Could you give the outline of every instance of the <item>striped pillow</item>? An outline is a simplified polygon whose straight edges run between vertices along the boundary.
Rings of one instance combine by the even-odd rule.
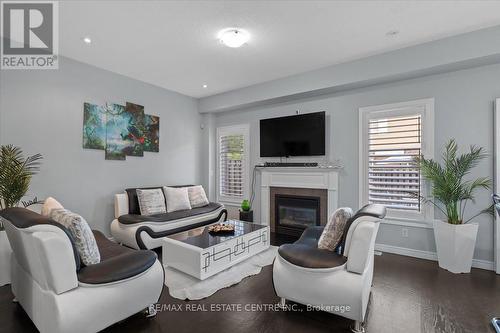
[[[188,188],[184,187],[177,188],[169,187],[164,187],[163,190],[164,191],[167,203],[167,211],[168,213],[181,210],[187,210],[192,208],[189,199]]]
[[[340,242],[342,238],[345,227],[348,220],[353,216],[353,212],[351,208],[345,207],[343,208],[339,208],[331,215],[330,219],[324,229],[322,233],[318,242],[318,248],[327,250],[334,251]]]
[[[146,216],[155,214],[166,213],[165,198],[162,189],[136,189],[140,210],[141,215],[146,215]]]
[[[59,223],[68,229],[74,239],[76,248],[80,256],[81,260],[86,266],[99,263],[100,261],[100,253],[93,233],[85,219],[77,214],[65,209],[52,209],[49,214],[50,218]]]
[[[207,206],[209,203],[209,201],[203,188],[201,185],[196,185],[198,186],[194,186],[188,187],[188,192],[190,204],[192,208]]]

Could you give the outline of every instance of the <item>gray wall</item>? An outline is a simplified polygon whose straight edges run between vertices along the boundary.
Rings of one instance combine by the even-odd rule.
[[[500,64],[471,69],[353,90],[334,94],[270,106],[215,114],[214,127],[234,124],[247,123],[251,124],[251,165],[261,162],[259,155],[259,119],[294,114],[295,110],[304,112],[326,111],[328,123],[327,140],[327,155],[323,161],[340,159],[345,166],[340,175],[339,204],[343,206],[358,207],[358,107],[376,105],[431,97],[435,97],[435,145],[436,157],[440,154],[441,148],[449,138],[455,138],[461,147],[467,147],[471,144],[482,146],[489,152],[493,152],[493,101],[500,96]],[[435,252],[435,247],[432,229],[409,227],[409,238],[402,238],[401,226],[383,224],[376,243],[425,251]],[[476,220],[480,225],[474,258],[489,261],[493,261],[493,217],[483,216]],[[471,176],[493,176],[493,160],[491,156],[475,169]],[[470,213],[475,212],[489,205],[491,192],[483,190],[477,197],[477,205],[470,205]],[[255,187],[257,193],[254,205],[257,221],[260,213],[259,178]],[[211,162],[208,173],[214,175],[215,162]]]
[[[225,113],[198,115],[196,100],[167,90],[74,61],[62,58],[59,70],[35,71],[0,71],[0,144],[12,143],[21,147],[29,154],[40,152],[44,155],[42,172],[33,179],[30,194],[43,198],[50,195],[56,197],[67,207],[84,215],[92,226],[109,234],[109,224],[113,217],[113,194],[122,191],[125,187],[161,184],[204,183],[213,200],[215,193],[215,130],[217,126],[244,123],[251,123],[251,164],[259,163],[258,119],[292,114],[297,110],[303,112],[326,111],[328,115],[327,147],[328,155],[318,161],[339,159],[346,165],[340,176],[339,205],[358,207],[358,107],[431,97],[435,97],[435,138],[436,156],[448,138],[455,137],[462,146],[478,144],[493,152],[493,100],[500,95],[500,64],[352,90],[280,104]],[[83,150],[82,142],[83,102],[104,103],[107,101],[121,103],[128,101],[144,105],[147,112],[161,116],[160,153],[146,153],[144,157],[127,157],[127,161],[105,161],[103,151]],[[409,238],[401,237],[401,226],[382,225],[377,243],[426,251],[435,251],[432,229],[409,227]],[[493,219],[484,215],[478,220],[480,227],[474,258],[493,261]],[[493,158],[489,158],[474,171],[473,176],[486,175],[493,177]],[[480,192],[477,205],[471,205],[471,213],[490,203],[489,192]],[[254,208],[259,219],[259,194],[258,190]],[[206,125],[202,131],[199,123]]]
[[[67,208],[83,215],[92,226],[109,234],[109,225],[113,218],[113,195],[127,187],[166,184],[201,183],[203,165],[201,149],[202,133],[200,126],[202,117],[197,111],[197,104],[195,99],[62,57],[59,70],[0,71],[0,143],[20,146],[28,154],[41,153],[44,157],[41,173],[33,178],[29,195],[41,197],[54,196]],[[127,157],[126,161],[108,161],[104,159],[104,151],[82,149],[83,102],[90,102],[100,104],[107,102],[125,103],[127,101],[144,105],[146,113],[160,116],[160,153],[145,153],[145,157]]]

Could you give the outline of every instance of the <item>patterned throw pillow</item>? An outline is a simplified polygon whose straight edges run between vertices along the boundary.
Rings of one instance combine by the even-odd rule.
[[[65,209],[52,209],[50,212],[50,218],[66,227],[74,238],[76,248],[84,265],[89,265],[100,263],[100,253],[93,233],[85,219],[79,215]]]
[[[352,209],[347,207],[342,207],[344,208],[339,208],[331,215],[330,219],[324,229],[322,233],[318,242],[318,248],[332,251],[336,251],[335,250],[342,238],[343,233],[347,222],[353,215]]]
[[[181,210],[191,209],[191,205],[189,199],[188,188],[184,187],[183,188],[163,187],[167,203],[167,211],[168,213]]]
[[[136,189],[140,209],[141,215],[151,215],[158,214],[166,212],[165,199],[162,189]]]
[[[198,186],[194,186],[188,187],[188,192],[191,208],[203,207],[209,204],[209,201],[203,188],[201,185],[196,185]]]

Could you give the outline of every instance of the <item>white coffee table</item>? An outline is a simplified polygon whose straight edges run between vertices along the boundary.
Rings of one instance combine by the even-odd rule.
[[[163,264],[181,271],[199,279],[203,280],[232,266],[270,247],[270,242],[269,237],[270,233],[269,226],[235,220],[231,220],[226,222],[235,225],[235,234],[220,236],[213,235],[208,232],[208,225],[168,236],[164,238],[162,253],[163,260]]]

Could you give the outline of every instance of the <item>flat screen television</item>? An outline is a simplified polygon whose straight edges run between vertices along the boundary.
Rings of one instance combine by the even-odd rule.
[[[260,120],[260,156],[265,157],[311,156],[318,156],[325,155],[325,111],[313,113],[303,114],[284,117]]]

